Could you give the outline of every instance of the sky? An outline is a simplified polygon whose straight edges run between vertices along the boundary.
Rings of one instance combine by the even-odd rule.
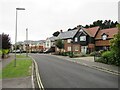
[[[28,28],[28,39],[31,40],[44,40],[48,37],[51,37],[52,35],[55,31],[59,31],[61,30],[66,31],[70,28],[73,28],[77,26],[78,25],[82,25],[91,24],[94,22],[92,21],[101,20],[107,20],[118,21],[118,1],[120,0],[0,0],[0,33],[10,34],[9,35],[13,44],[15,41],[15,33],[16,13],[16,8],[25,8],[25,10],[18,10],[17,19],[17,41],[22,41],[26,40],[26,28]]]

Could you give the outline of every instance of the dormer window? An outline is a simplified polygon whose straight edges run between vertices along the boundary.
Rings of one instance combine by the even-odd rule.
[[[105,33],[103,36],[102,34],[102,39],[105,40],[107,39],[107,35]]]

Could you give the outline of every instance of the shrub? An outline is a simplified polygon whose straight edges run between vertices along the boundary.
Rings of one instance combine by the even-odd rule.
[[[96,52],[94,52],[96,51],[92,52],[91,51],[90,56],[95,56]]]
[[[80,53],[80,57],[86,57],[87,55],[83,53]]]
[[[107,51],[103,53],[102,54],[102,58],[103,56],[104,63],[110,64],[114,64],[115,62],[114,58],[115,60],[114,55],[115,54],[111,51]]]
[[[74,56],[73,52],[69,52],[69,57],[72,57],[70,58],[74,57]]]

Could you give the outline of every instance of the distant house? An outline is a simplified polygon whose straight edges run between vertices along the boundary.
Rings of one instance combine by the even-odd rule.
[[[37,41],[31,41],[29,44],[29,51],[33,51],[42,52],[44,49],[44,44],[45,40],[39,40]]]
[[[19,45],[19,49],[22,51],[27,51],[28,50],[30,52],[34,51],[37,52],[42,52],[44,50],[45,44],[44,46],[45,40],[37,40],[39,41],[27,40],[26,42],[26,40],[23,42],[17,42],[17,45]],[[28,46],[28,47],[27,48],[27,46]]]
[[[113,37],[114,35],[118,33],[118,29],[116,28],[108,28],[110,29],[105,29],[99,30],[99,31],[96,36],[95,39],[95,43],[96,49],[97,51],[102,50],[108,50],[110,46],[110,41]]]
[[[55,48],[55,39],[58,37],[53,36],[48,38],[45,40],[45,51],[47,51],[51,48]]]

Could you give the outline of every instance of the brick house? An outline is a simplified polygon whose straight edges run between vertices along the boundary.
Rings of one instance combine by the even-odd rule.
[[[64,43],[64,47],[63,51],[66,52],[73,51],[75,53],[81,53],[79,52],[85,53],[89,53],[93,51],[94,51],[95,47],[95,40],[94,40],[96,35],[99,30],[99,27],[90,28],[86,29],[82,27],[77,27],[76,29],[64,32],[61,32],[58,36],[57,38],[59,39],[63,39],[62,40]],[[56,51],[58,51],[58,48],[56,48]]]
[[[76,29],[68,31],[62,32],[58,35],[57,39],[62,39],[62,40],[64,43],[64,49],[61,51],[66,52],[74,51],[72,52],[76,53],[90,53],[94,51],[104,50],[108,50],[110,46],[110,41],[113,37],[114,35],[118,33],[118,29],[117,28],[113,28],[105,29],[100,30],[99,26],[96,27],[88,28],[87,29],[82,27],[77,27]],[[58,52],[59,50],[57,47],[55,51]]]
[[[116,28],[108,28],[110,29],[105,29],[99,30],[99,31],[96,36],[95,39],[95,43],[96,49],[97,51],[102,50],[108,50],[110,46],[110,41],[113,37],[114,35],[118,33],[118,29]]]
[[[79,30],[80,29],[76,29],[74,30],[73,30],[62,32],[58,35],[57,39],[62,39],[62,42],[64,42],[64,49],[61,51],[65,52],[74,51],[72,49],[72,45],[74,45],[70,42],[73,41],[73,37],[76,35]],[[54,51],[58,52],[59,50],[56,46],[56,50]]]

